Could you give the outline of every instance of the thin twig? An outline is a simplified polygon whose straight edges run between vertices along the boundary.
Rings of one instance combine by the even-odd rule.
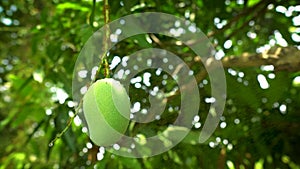
[[[220,33],[227,29],[228,28],[229,28],[241,18],[241,17],[246,16],[247,16],[262,5],[266,3],[266,1],[260,1],[260,2],[253,6],[244,10],[240,13],[238,14],[233,18],[223,27],[222,28],[207,34],[208,39],[209,38],[215,36],[215,35]]]
[[[107,60],[107,56],[109,44],[110,31],[109,24],[108,24],[110,19],[109,18],[109,5],[108,0],[104,0],[103,10],[104,22],[105,24],[103,28],[104,28],[105,34],[103,40],[103,44],[102,48],[103,52],[101,56],[99,56],[100,60],[99,67],[96,73],[96,77],[95,80],[96,80],[103,66],[104,69],[104,77],[108,78],[109,76],[110,71],[109,70],[109,65]]]
[[[67,131],[70,127],[74,119],[78,114],[82,105],[83,100],[82,98],[78,106],[75,110],[75,112],[74,116],[70,117],[68,121],[67,125],[61,132],[57,134],[53,140],[49,143],[49,145],[51,148],[54,144],[56,140],[60,139],[63,135],[63,134],[67,132]]]

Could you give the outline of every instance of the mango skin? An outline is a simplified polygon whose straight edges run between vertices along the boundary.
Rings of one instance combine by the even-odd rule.
[[[83,108],[84,116],[87,122],[90,139],[98,146],[108,146],[113,144],[117,142],[122,137],[126,130],[129,124],[130,112],[130,100],[126,91],[119,81],[109,78],[99,80],[92,84],[84,96],[83,101]]]

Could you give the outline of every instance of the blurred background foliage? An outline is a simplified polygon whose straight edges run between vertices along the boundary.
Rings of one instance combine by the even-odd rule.
[[[50,141],[65,127],[70,117],[74,116],[74,109],[76,105],[72,100],[72,73],[79,52],[92,33],[104,25],[103,10],[103,0],[82,0],[1,0],[0,5],[0,143],[0,168],[127,168],[142,169],[171,168],[237,168],[284,168],[299,169],[300,137],[300,68],[291,70],[289,68],[277,70],[277,65],[272,65],[226,66],[227,89],[228,95],[225,110],[217,129],[209,140],[203,144],[197,143],[197,136],[201,130],[211,102],[209,78],[197,77],[201,98],[199,114],[194,120],[194,126],[191,132],[182,142],[172,149],[158,156],[138,159],[126,158],[114,155],[95,145],[90,141],[82,124],[80,118],[76,117],[68,131],[53,146],[49,146]],[[245,53],[260,53],[274,46],[291,46],[300,47],[300,5],[298,0],[212,0],[110,0],[110,20],[130,14],[149,11],[164,12],[190,20],[208,36],[217,51],[216,56],[221,59],[231,56],[238,58]],[[196,75],[204,68],[197,60],[195,55],[190,49],[171,38],[158,35],[139,35],[120,42],[110,52],[108,59],[110,64],[114,59],[123,61],[125,56],[146,47],[157,47],[172,51],[188,63]],[[157,70],[149,70],[136,76],[141,78],[129,86],[132,106],[137,105],[137,113],[150,106],[146,98],[155,86],[166,92],[176,88],[174,80],[164,72],[156,76],[150,76],[150,85],[143,80],[145,73],[155,74]],[[150,124],[135,124],[126,134],[144,136],[154,135],[173,122],[177,115],[180,104],[180,96],[175,96],[167,102],[167,107],[160,119]]]

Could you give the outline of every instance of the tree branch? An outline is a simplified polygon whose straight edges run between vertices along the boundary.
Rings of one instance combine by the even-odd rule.
[[[287,47],[283,47],[275,46],[270,49],[265,51],[266,52],[260,53],[250,54],[246,52],[239,56],[230,56],[224,57],[221,61],[223,65],[223,68],[240,68],[259,67],[265,65],[273,65],[276,72],[277,71],[286,71],[293,72],[300,71],[300,51],[295,47],[291,46]],[[207,77],[207,73],[206,68],[194,75],[198,84]],[[215,69],[213,62],[214,62],[213,58],[209,58],[205,60],[201,60],[203,64],[205,64],[207,69]],[[180,90],[171,95],[168,96],[168,100],[172,98],[180,93]],[[189,84],[186,85],[189,86]]]
[[[264,65],[273,65],[275,69],[275,71],[287,71],[291,72],[300,71],[300,51],[295,47],[289,46],[291,47],[280,47],[276,46],[262,53],[258,54],[254,54],[244,53],[240,56],[231,56],[225,57],[222,59],[223,67],[225,68],[234,67],[239,68],[254,67],[258,67]]]

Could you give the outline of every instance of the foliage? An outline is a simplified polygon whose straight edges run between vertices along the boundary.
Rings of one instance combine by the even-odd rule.
[[[211,138],[202,145],[196,141],[201,129],[195,125],[190,133],[179,145],[160,155],[147,158],[134,159],[116,156],[93,144],[89,139],[79,117],[75,117],[69,129],[53,146],[49,146],[50,141],[65,128],[70,117],[74,116],[76,106],[72,100],[72,74],[75,63],[81,49],[92,33],[104,25],[103,1],[89,0],[76,1],[56,0],[1,0],[0,5],[0,116],[0,168],[130,168],[206,168],[300,168],[299,156],[300,150],[300,113],[300,88],[292,82],[300,75],[299,70],[285,70],[277,71],[276,67],[259,65],[238,67],[226,67],[227,93],[226,107],[219,126]],[[223,59],[232,55],[238,58],[245,53],[259,53],[273,46],[300,46],[300,3],[296,0],[262,0],[213,1],[205,0],[164,0],[110,0],[110,16],[111,20],[133,13],[151,11],[168,13],[190,20],[207,35],[217,50],[217,56]],[[159,35],[153,35],[160,40],[149,43],[146,38],[152,35],[139,35],[126,39],[119,43],[109,52],[108,61],[111,65],[113,59],[117,57],[121,60],[127,55],[144,48],[151,47],[163,48],[181,56],[196,74],[204,69],[202,64],[196,61],[196,55],[187,47],[177,43],[174,39]],[[148,136],[155,135],[176,118],[181,96],[177,95],[168,100],[167,107],[159,120],[149,124],[133,124],[127,134],[133,136],[137,135]],[[139,102],[142,108],[149,108],[149,102],[143,98],[148,98],[149,92],[156,86],[168,93],[177,86],[173,79],[164,72],[157,76],[151,76],[151,86],[141,83],[142,89],[133,83],[130,87],[131,104]],[[211,103],[207,101],[210,96],[210,78],[197,78],[201,97],[199,116],[199,122],[203,124]],[[265,77],[268,87],[264,88],[258,80],[258,76]],[[148,70],[137,75],[142,77],[145,72],[155,74],[157,70]]]

